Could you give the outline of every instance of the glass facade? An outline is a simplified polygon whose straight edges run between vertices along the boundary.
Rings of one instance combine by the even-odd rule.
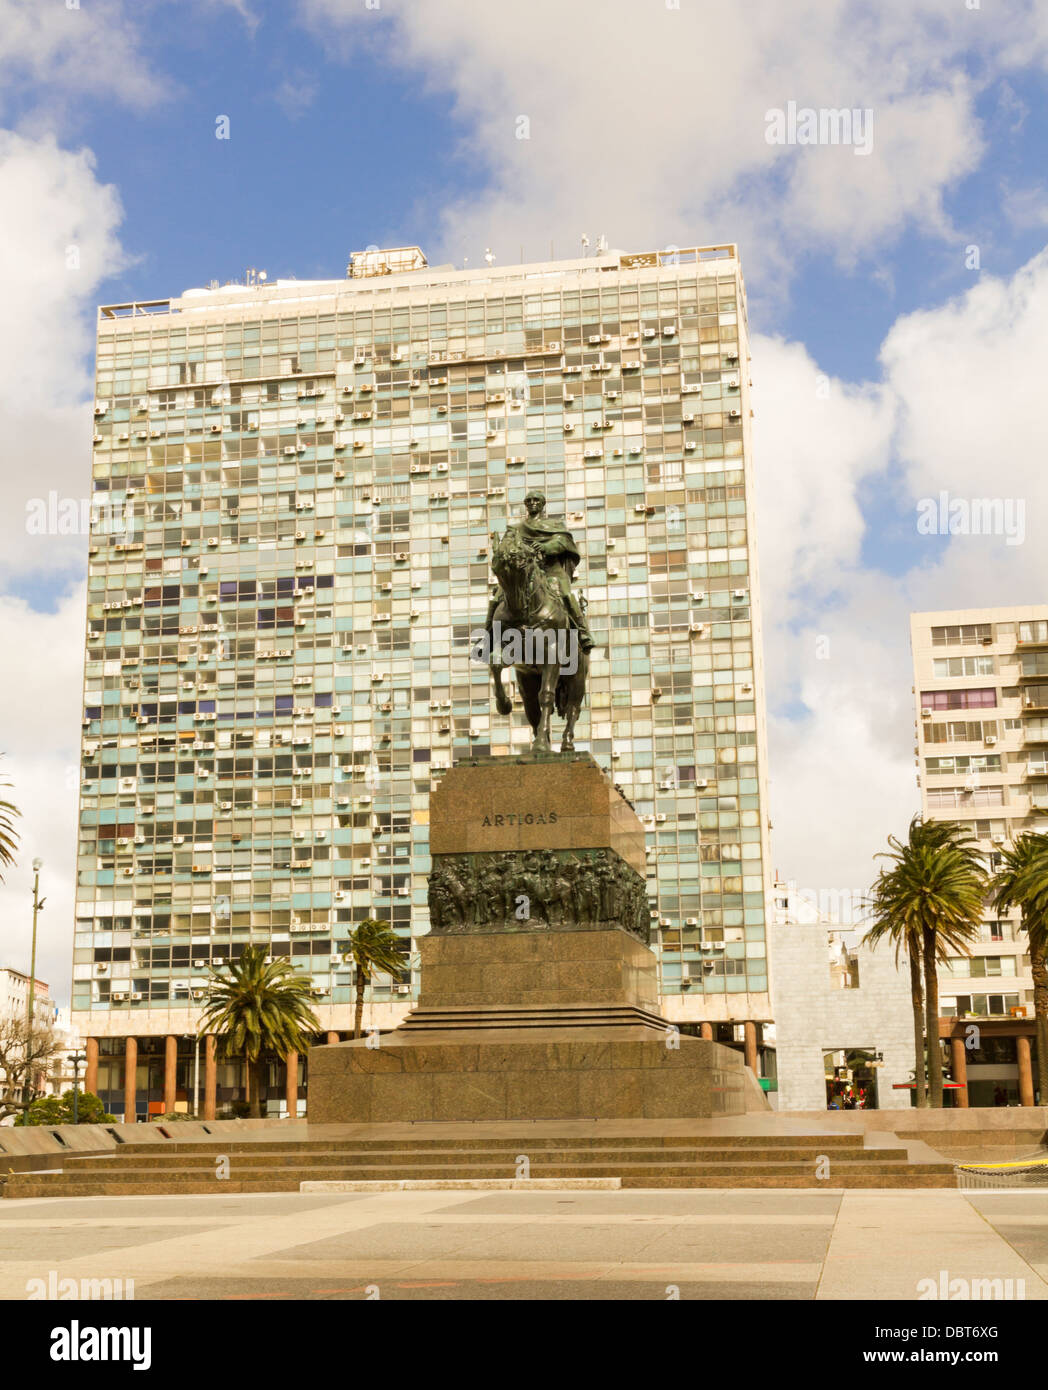
[[[584,558],[577,577],[597,644],[576,742],[608,770],[648,827],[650,883],[668,1015],[688,1019],[768,1018],[765,901],[768,877],[764,728],[751,475],[744,289],[733,247],[670,256],[616,257],[470,273],[444,270],[187,293],[181,300],[103,309],[99,317],[93,475],[96,522],[90,546],[73,1008],[85,1035],[191,1031],[208,970],[257,942],[311,974],[324,1026],[348,1028],[354,991],[341,957],[350,926],[368,915],[388,917],[403,943],[404,971],[379,980],[370,1008],[379,1027],[398,1021],[417,987],[411,943],[427,931],[428,794],[443,770],[463,756],[524,750],[530,737],[517,704],[512,722],[494,713],[487,669],[470,660],[470,633],[481,626],[491,589],[490,546],[534,486],[547,493],[549,515],[565,515]]]

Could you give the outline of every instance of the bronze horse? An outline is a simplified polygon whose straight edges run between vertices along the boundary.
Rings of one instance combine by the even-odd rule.
[[[585,698],[589,656],[579,645],[578,631],[555,584],[549,579],[536,549],[512,529],[499,540],[492,558],[492,568],[499,582],[503,596],[493,615],[503,635],[509,634],[508,646],[493,641],[489,658],[497,710],[509,716],[513,706],[501,680],[506,665],[515,665],[516,681],[533,735],[532,752],[551,752],[551,718],[554,707],[565,723],[560,751],[573,751],[575,724]]]

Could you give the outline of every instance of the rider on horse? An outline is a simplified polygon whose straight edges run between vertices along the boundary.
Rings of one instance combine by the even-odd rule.
[[[590,651],[594,644],[582,606],[570,584],[581,558],[573,539],[563,522],[544,516],[546,499],[543,493],[532,489],[524,499],[526,516],[508,531],[514,531],[537,552],[545,571],[556,585],[572,623],[579,632],[579,646],[584,653]],[[489,604],[485,625],[490,640],[496,609],[504,597],[500,587]]]

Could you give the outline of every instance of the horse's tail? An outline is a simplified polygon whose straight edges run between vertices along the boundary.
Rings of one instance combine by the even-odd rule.
[[[573,678],[560,676],[555,689],[555,708],[557,715],[561,718],[566,718],[566,711],[569,701],[569,685]]]

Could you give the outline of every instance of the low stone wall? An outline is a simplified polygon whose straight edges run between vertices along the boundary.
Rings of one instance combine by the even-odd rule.
[[[307,1121],[285,1119],[263,1120],[238,1120],[98,1125],[28,1126],[0,1126],[0,1181],[9,1172],[36,1171],[60,1165],[63,1156],[118,1150],[124,1144],[154,1143],[159,1147],[171,1142],[214,1142],[218,1139],[267,1141],[307,1137]]]

